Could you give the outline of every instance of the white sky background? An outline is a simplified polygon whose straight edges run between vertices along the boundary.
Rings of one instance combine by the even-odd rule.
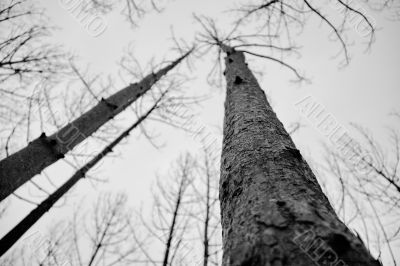
[[[302,56],[298,61],[298,65],[313,82],[300,85],[289,82],[293,77],[290,72],[276,64],[248,58],[250,68],[264,72],[259,80],[262,87],[268,94],[275,111],[286,127],[292,122],[299,121],[308,126],[295,135],[294,140],[303,155],[316,161],[320,159],[320,141],[324,139],[317,129],[300,114],[293,104],[308,95],[315,97],[343,126],[350,122],[356,122],[373,130],[378,140],[388,137],[383,127],[390,125],[389,112],[400,109],[400,91],[398,87],[400,83],[400,33],[399,22],[393,22],[386,19],[387,15],[371,13],[379,29],[376,40],[370,52],[364,54],[365,47],[360,39],[351,49],[352,60],[349,66],[338,70],[338,60],[332,58],[340,48],[338,43],[332,43],[327,40],[329,32],[325,26],[320,26],[318,21],[309,23],[299,41],[302,45]],[[104,33],[95,38],[88,35],[83,26],[57,1],[41,0],[41,5],[46,8],[46,13],[54,25],[60,27],[54,34],[54,40],[78,55],[83,66],[89,65],[91,73],[116,74],[119,68],[117,63],[130,43],[134,48],[135,55],[144,66],[154,56],[156,64],[163,58],[173,60],[178,54],[171,52],[170,29],[171,24],[177,36],[191,42],[198,27],[192,17],[192,13],[205,14],[214,17],[231,16],[226,13],[220,13],[232,7],[232,1],[224,0],[176,0],[167,6],[166,10],[161,14],[155,13],[149,14],[139,22],[139,27],[133,29],[117,11],[105,16],[108,26]],[[79,205],[92,204],[90,198],[94,198],[100,191],[123,191],[128,194],[130,205],[138,207],[147,202],[151,197],[150,191],[157,173],[163,173],[167,171],[171,163],[184,151],[198,152],[201,145],[188,134],[176,129],[152,122],[149,126],[161,135],[157,141],[166,144],[160,149],[156,149],[137,131],[129,137],[129,141],[120,146],[116,149],[118,157],[105,159],[101,168],[96,171],[96,176],[109,179],[107,183],[99,183],[94,187],[86,180],[81,180],[62,208],[50,210],[30,231],[45,231],[47,227],[64,216],[68,217],[72,208],[79,200]],[[200,122],[209,127],[210,131],[215,132],[215,136],[220,142],[223,116],[224,91],[212,88],[206,82],[206,76],[211,66],[210,54],[204,62],[196,62],[194,71],[190,75],[195,79],[186,85],[188,95],[208,94],[211,98],[203,103],[196,111]],[[4,234],[31,210],[32,206],[13,198],[5,217],[0,222],[0,234]],[[63,163],[59,162],[48,168],[48,173],[59,185],[68,177],[72,170]],[[116,78],[115,88],[120,88],[126,84]],[[27,188],[18,190],[22,194]],[[87,200],[80,201],[85,194]]]

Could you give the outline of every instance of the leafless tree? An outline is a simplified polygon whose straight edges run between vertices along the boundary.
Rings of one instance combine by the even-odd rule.
[[[39,265],[43,266],[58,265],[105,265],[109,266],[114,265],[131,265],[137,263],[140,259],[136,243],[130,231],[130,226],[132,218],[132,213],[127,204],[127,196],[121,193],[117,194],[105,193],[101,193],[95,202],[93,207],[89,209],[77,207],[70,221],[60,222],[50,228],[49,232],[37,232],[25,239],[22,247],[13,254],[2,259],[2,265]]]
[[[276,51],[292,49],[296,49],[296,35],[302,32],[304,28],[316,19],[321,21],[323,27],[326,27],[330,34],[330,39],[339,43],[340,47],[338,55],[342,55],[345,64],[349,63],[350,58],[349,47],[351,40],[351,32],[355,30],[361,39],[367,38],[367,47],[369,48],[374,41],[375,35],[375,20],[367,11],[368,7],[361,4],[350,1],[344,1],[340,0],[328,1],[296,0],[297,1],[274,0],[255,0],[246,3],[233,10],[240,17],[236,20],[234,30],[228,35],[228,39],[236,34],[235,31],[239,30],[244,25],[250,24],[256,26],[258,34],[247,36],[239,37],[240,44],[234,48],[254,48],[259,47],[271,52]],[[387,6],[380,1],[375,1],[380,3],[382,9]],[[252,54],[258,57],[258,54],[245,51],[245,53]],[[365,1],[367,4],[374,5],[371,1]]]
[[[192,216],[193,220],[197,221],[197,232],[201,241],[203,250],[202,263],[203,266],[212,265],[220,265],[222,252],[220,215],[218,193],[218,174],[219,174],[213,153],[208,149],[204,149],[203,153],[198,158],[196,178],[192,184],[195,201],[194,204]]]
[[[155,113],[159,112],[163,114],[159,109],[168,109],[172,108],[171,103],[166,94],[171,90],[178,88],[180,84],[172,83],[157,96],[153,99],[154,101],[150,109],[148,109],[145,113],[140,115],[135,123],[121,133],[100,152],[93,157],[83,166],[76,171],[74,175],[70,178],[60,187],[53,193],[51,194],[31,212],[9,232],[0,240],[1,246],[0,254],[3,255],[19,238],[49,210],[61,198],[79,181],[83,178],[86,177],[88,172],[93,168],[106,156],[113,151],[114,148],[136,128],[144,122],[149,117]]]
[[[23,128],[29,128],[29,124],[31,119],[30,115],[31,111],[39,106],[44,104],[44,98],[37,96],[44,93],[44,84],[53,82],[62,76],[66,74],[67,54],[50,40],[52,29],[44,15],[42,10],[38,9],[35,4],[30,1],[24,0],[7,0],[0,3],[0,25],[1,29],[0,36],[0,97],[2,100],[0,106],[0,123],[3,125],[0,133],[0,156],[1,158],[8,154],[11,143],[11,138],[20,133]]]
[[[344,144],[339,146],[331,145],[326,145],[326,162],[324,167],[328,180],[336,180],[329,183],[331,188],[335,187],[336,195],[330,194],[336,209],[342,220],[357,230],[370,247],[379,255],[385,248],[394,265],[396,265],[395,249],[399,244],[400,223],[398,223],[400,216],[400,178],[399,174],[400,154],[400,132],[397,126],[390,126],[388,142],[377,141],[368,130],[356,124],[352,124],[354,135],[359,137],[351,138],[341,137],[346,140]],[[398,113],[393,113],[393,125],[399,122]]]
[[[94,10],[99,11],[103,13],[107,13],[113,10],[119,10],[130,23],[131,25],[136,26],[138,25],[140,19],[144,17],[148,13],[152,11],[161,12],[170,0],[150,0],[148,1],[138,0],[110,1],[102,0],[88,0],[85,2],[80,4],[83,8],[89,10],[93,8]]]
[[[73,261],[79,262],[75,265],[131,265],[135,263],[138,258],[136,242],[134,240],[129,228],[132,213],[126,206],[127,195],[121,194],[113,195],[108,193],[99,196],[98,200],[94,207],[94,212],[88,223],[84,228],[86,232],[83,233],[88,239],[83,238],[78,219],[74,219],[73,228],[73,249],[74,257]],[[90,252],[86,252],[86,248],[80,246],[87,243],[89,238],[90,248]]]
[[[212,20],[205,18],[196,18],[204,29],[204,33],[199,36],[205,47],[216,46],[219,54],[225,54],[225,64],[226,94],[220,186],[220,194],[224,251],[222,265],[260,265],[277,263],[284,265],[309,265],[315,261],[319,263],[357,265],[381,265],[370,254],[359,238],[355,235],[340,221],[317,181],[315,176],[270,106],[264,93],[245,60],[245,54],[255,54],[246,50],[242,50],[242,46],[233,44],[232,33],[223,38]],[[299,80],[303,78],[298,71],[283,61],[266,55],[260,57],[278,62],[293,71]],[[320,255],[313,253],[312,245],[319,241],[323,248]]]
[[[245,55],[253,56],[275,62],[292,71],[298,81],[305,80],[304,76],[289,61],[290,54],[299,52],[295,36],[313,21],[313,17],[318,18],[331,32],[332,39],[340,44],[339,54],[344,58],[344,65],[350,62],[349,48],[350,34],[349,28],[357,19],[357,31],[362,38],[367,38],[367,48],[369,49],[374,40],[375,30],[374,20],[361,8],[355,7],[352,3],[341,1],[329,1],[329,4],[306,0],[292,1],[271,0],[240,3],[234,11],[239,17],[230,31],[225,32],[217,28],[216,23],[211,18],[194,16],[201,25],[204,31],[198,35],[198,41],[203,44],[200,48],[206,53],[212,49],[216,49],[218,58],[211,72],[211,77],[221,78],[224,74],[227,88],[225,105],[224,136],[221,166],[220,193],[224,250],[223,265],[262,264],[279,262],[286,265],[307,265],[315,261],[329,263],[345,263],[349,265],[380,265],[377,261],[371,256],[361,240],[351,232],[338,218],[311,171],[273,111],[252,72],[245,61]],[[310,257],[312,242],[316,240],[325,242],[325,251],[329,258],[322,256]],[[349,243],[345,250],[337,250],[329,236],[337,236]],[[313,206],[324,207],[323,215],[316,218],[308,215],[317,211]],[[320,227],[324,221],[330,220],[330,227],[324,228]],[[222,55],[226,55],[225,62],[225,71],[222,71]],[[308,226],[303,225],[302,217],[309,216],[307,220]],[[263,237],[264,230],[269,236]],[[292,233],[284,234],[285,229]],[[279,232],[273,228],[280,228]]]
[[[24,264],[20,261],[24,258],[33,261],[39,265],[81,265],[129,265],[133,264],[158,265],[185,265],[189,264],[220,265],[221,250],[221,231],[218,204],[217,171],[209,152],[204,152],[198,159],[188,154],[180,157],[173,168],[169,172],[169,178],[158,179],[154,194],[154,204],[147,220],[142,213],[135,218],[131,217],[132,211],[126,207],[126,196],[122,194],[100,194],[93,208],[89,212],[81,208],[77,208],[70,223],[60,222],[54,228],[44,235],[35,233],[24,240],[25,245],[2,258],[1,262],[8,265]],[[203,252],[198,252],[198,247]]]
[[[136,237],[139,239],[153,239],[160,243],[160,249],[165,251],[161,254],[155,254],[149,250],[154,248],[155,242],[147,243],[142,249],[150,265],[221,265],[222,246],[221,241],[221,232],[219,208],[217,177],[218,171],[214,163],[215,159],[210,151],[204,150],[200,155],[195,157],[189,154],[180,157],[176,166],[170,175],[174,178],[172,183],[167,180],[162,182],[158,181],[155,193],[155,210],[148,221],[141,216],[142,223],[148,234]],[[183,183],[182,177],[190,178]]]
[[[4,199],[20,186],[42,171],[48,166],[62,158],[64,158],[65,154],[92,134],[103,125],[114,118],[118,114],[135,102],[139,98],[149,91],[154,84],[188,56],[192,52],[190,50],[176,60],[154,73],[150,73],[138,83],[131,84],[125,88],[115,93],[106,99],[101,98],[96,105],[74,120],[66,125],[50,136],[43,132],[40,137],[32,141],[24,148],[0,161],[0,200]]]
[[[372,20],[361,10],[344,1],[329,1],[338,7],[308,0],[297,1],[271,0],[267,1],[248,1],[233,11],[240,15],[228,33],[222,33],[211,19],[196,17],[197,21],[203,26],[204,33],[199,34],[200,50],[217,50],[218,59],[211,73],[216,73],[219,78],[225,75],[227,90],[225,106],[224,133],[221,168],[220,193],[224,250],[222,265],[309,265],[316,262],[328,264],[367,265],[379,265],[362,243],[338,218],[312,172],[272,109],[252,72],[245,61],[246,55],[269,60],[279,64],[293,72],[297,80],[305,80],[304,75],[289,62],[286,55],[296,54],[299,50],[292,36],[300,31],[315,17],[331,31],[331,37],[340,44],[339,54],[343,56],[345,65],[350,61],[348,29],[354,17],[363,23],[369,49],[374,39],[375,28]],[[47,166],[55,162],[125,108],[141,96],[160,78],[187,56],[190,51],[159,72],[148,75],[138,84],[133,84],[106,99],[100,98],[91,92],[98,105],[49,137],[44,134],[20,151],[0,162],[1,189],[0,201]],[[187,206],[184,195],[192,181],[187,172],[190,167],[183,163],[175,177],[179,177],[176,185],[169,190],[163,185],[159,187],[163,200],[156,198],[157,219],[152,224],[144,222],[143,226],[147,229],[147,236],[157,239],[163,248],[163,256],[155,258],[150,254],[141,235],[131,226],[131,233],[147,263],[169,265],[186,263],[182,250],[191,215],[181,215],[182,208]],[[206,187],[203,243],[204,247],[203,264],[208,265],[210,252],[209,231],[211,207],[215,203],[210,195],[209,165],[205,165]],[[46,210],[74,184],[87,173],[86,166],[78,171],[73,182],[51,199],[42,210]],[[139,16],[142,11],[137,1],[127,1],[128,17]],[[91,1],[100,10],[112,10],[114,4],[101,1]],[[96,239],[89,265],[99,254],[99,238]],[[398,180],[376,167],[385,176],[392,187]],[[71,69],[81,79],[90,93],[90,86],[75,67]],[[89,161],[89,166],[97,163],[104,155],[100,155]],[[322,254],[317,254],[316,243],[323,247]],[[16,161],[23,161],[22,167],[15,170]],[[393,1],[386,1],[380,8],[385,8]],[[225,71],[222,71],[223,55],[225,55]],[[51,248],[48,253],[50,257],[55,258]],[[78,137],[71,133],[77,128]],[[108,145],[105,151],[109,153],[111,149]],[[67,137],[59,141],[59,135]],[[250,26],[254,31],[248,32]]]
[[[60,61],[66,55],[60,51],[59,48],[46,41],[50,33],[50,29],[46,27],[42,12],[36,8],[26,0],[7,0],[0,3],[0,27],[3,29],[0,34],[0,83],[4,86],[4,82],[14,77],[24,81],[28,79],[31,83],[33,78],[42,77],[46,77],[60,71],[62,65]],[[1,93],[5,95],[18,95],[20,93],[5,89],[1,89]]]
[[[373,16],[377,11],[381,11],[394,9],[394,1],[366,1],[362,3],[338,0],[322,1],[298,0],[294,1],[276,0],[253,0],[249,1],[240,1],[236,3],[236,7],[230,10],[234,18],[233,26],[229,29],[218,29],[214,21],[208,17],[195,16],[196,20],[202,24],[205,30],[198,35],[198,41],[204,44],[204,52],[208,51],[214,45],[216,40],[244,53],[249,57],[264,59],[282,66],[293,73],[297,82],[307,80],[304,74],[296,64],[296,59],[301,53],[301,44],[298,40],[298,36],[309,26],[319,20],[322,27],[326,28],[329,34],[329,39],[339,44],[339,48],[335,56],[339,58],[342,66],[346,65],[350,62],[351,56],[350,47],[353,42],[359,40],[365,41],[367,50],[370,49],[375,39],[376,23]],[[222,86],[222,51],[218,49],[218,56],[208,78],[212,84]],[[216,37],[209,39],[210,35]]]
[[[150,220],[144,218],[143,213],[139,214],[143,230],[140,230],[141,234],[132,228],[132,234],[134,234],[137,242],[143,242],[143,239],[147,239],[147,242],[151,241],[151,248],[148,247],[149,244],[140,246],[141,251],[144,255],[148,264],[168,266],[169,265],[187,265],[187,248],[185,248],[186,235],[190,226],[189,222],[190,220],[187,209],[190,202],[186,196],[187,193],[193,180],[194,163],[193,158],[189,155],[184,155],[177,160],[176,165],[171,171],[169,180],[161,181],[158,177],[156,188],[154,191],[154,204],[150,214]]]

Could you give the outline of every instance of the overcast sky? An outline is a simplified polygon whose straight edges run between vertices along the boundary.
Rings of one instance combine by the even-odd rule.
[[[356,122],[371,129],[377,138],[384,140],[387,136],[384,128],[394,122],[388,115],[391,111],[400,110],[400,91],[398,87],[400,83],[400,23],[387,20],[388,14],[371,13],[376,22],[378,30],[376,41],[369,52],[365,52],[365,45],[355,29],[353,34],[358,42],[351,47],[351,64],[344,68],[339,68],[340,60],[333,58],[340,48],[338,44],[328,41],[329,31],[317,21],[308,25],[305,31],[298,39],[303,47],[301,57],[295,62],[312,82],[299,85],[291,82],[292,74],[277,64],[249,58],[249,67],[264,74],[258,76],[261,86],[267,93],[276,113],[287,128],[292,122],[300,121],[305,126],[294,137],[294,141],[304,156],[317,161],[321,158],[320,147],[321,141],[327,141],[312,122],[306,119],[294,104],[308,96],[312,96],[341,124],[347,128],[349,122]],[[218,17],[232,15],[223,12],[232,6],[230,0],[175,0],[161,13],[153,13],[140,20],[138,28],[132,28],[117,11],[104,16],[107,27],[103,33],[96,37],[91,36],[69,11],[65,9],[59,1],[41,0],[40,4],[46,9],[46,14],[54,25],[58,27],[53,36],[55,42],[62,44],[65,48],[79,56],[82,66],[88,65],[91,72],[116,75],[119,68],[117,63],[130,44],[136,57],[144,65],[150,60],[173,59],[179,55],[171,49],[170,32],[171,26],[177,35],[191,43],[198,27],[192,17],[192,12]],[[51,223],[69,215],[72,208],[84,194],[88,200],[78,204],[84,204],[97,195],[99,191],[123,191],[128,194],[130,204],[137,207],[146,203],[150,197],[150,189],[154,182],[157,173],[165,173],[171,164],[182,152],[189,151],[196,153],[201,146],[198,140],[183,131],[154,122],[147,125],[159,135],[156,142],[165,144],[161,149],[155,149],[146,138],[136,132],[126,141],[116,149],[116,157],[105,159],[101,167],[96,172],[96,176],[109,179],[107,183],[99,183],[94,186],[86,180],[80,181],[63,208],[51,210],[32,228],[31,232],[44,230]],[[209,58],[196,62],[193,70],[190,74],[193,79],[185,85],[188,96],[206,94],[210,98],[195,109],[198,123],[205,125],[220,144],[221,138],[223,115],[224,90],[213,88],[206,83],[206,76],[210,69],[213,57],[209,53]],[[5,233],[34,206],[11,198],[9,212],[0,222],[0,234]],[[60,185],[73,171],[64,162],[58,162],[47,170],[50,176]],[[123,80],[116,79],[115,87],[119,88],[125,85]],[[21,188],[18,192],[26,194],[26,188]]]

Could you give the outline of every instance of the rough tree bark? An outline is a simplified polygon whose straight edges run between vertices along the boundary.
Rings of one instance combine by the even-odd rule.
[[[300,266],[321,265],[354,266],[381,265],[370,254],[360,239],[353,234],[338,218],[326,197],[323,193],[314,175],[267,101],[264,91],[260,87],[256,79],[246,64],[244,54],[220,43],[221,48],[226,54],[225,63],[226,67],[225,76],[227,84],[221,165],[220,194],[224,246],[223,265],[291,265]]]
[[[51,209],[53,205],[71,189],[78,181],[86,176],[87,172],[91,169],[108,154],[112,152],[114,147],[115,147],[149,116],[157,108],[165,93],[153,104],[153,105],[146,113],[141,116],[138,120],[122,133],[113,141],[81,168],[60,187],[33,210],[0,240],[0,257],[6,252],[36,223],[45,213]]]
[[[44,133],[21,150],[0,161],[0,201],[1,201],[34,176],[50,165],[63,158],[65,154],[95,132],[99,128],[134,102],[151,88],[161,77],[165,75],[191,53],[191,50],[167,66],[154,73],[148,75],[138,83],[132,84],[114,94],[106,99],[102,99],[98,104],[76,119],[49,137]]]

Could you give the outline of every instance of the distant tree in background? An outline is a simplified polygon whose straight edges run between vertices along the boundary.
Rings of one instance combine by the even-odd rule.
[[[186,258],[182,256],[182,247],[190,224],[189,219],[185,214],[185,210],[188,206],[187,195],[188,189],[193,181],[194,162],[190,155],[186,154],[181,157],[177,160],[175,168],[171,169],[170,178],[169,182],[158,178],[156,188],[154,191],[154,197],[153,216],[150,222],[143,221],[142,225],[146,229],[148,236],[157,241],[160,241],[162,252],[154,258],[148,258],[153,264],[159,260],[159,265],[167,266],[170,265],[184,265],[189,262],[184,263]],[[147,254],[153,247],[149,247]]]
[[[138,26],[139,20],[143,18],[148,12],[154,11],[161,12],[171,0],[149,0],[147,1],[137,0],[111,1],[103,0],[89,0],[86,2],[81,3],[82,8],[89,10],[93,9],[99,11],[103,13],[107,13],[113,10],[119,10],[132,26]]]
[[[0,260],[3,265],[24,265],[22,260],[31,261],[29,265],[63,265],[67,263],[74,265],[128,265],[136,264],[153,265],[221,265],[220,259],[222,248],[220,236],[221,230],[219,220],[217,189],[217,172],[213,164],[209,153],[205,153],[197,158],[189,154],[182,155],[175,163],[174,167],[170,169],[166,178],[159,179],[154,190],[154,206],[149,210],[137,211],[138,215],[133,215],[133,208],[128,208],[125,194],[101,193],[91,209],[86,211],[83,207],[77,207],[70,222],[60,222],[47,232],[35,232],[26,236],[23,242]]]
[[[203,259],[202,266],[215,265],[221,265],[222,250],[221,227],[218,192],[218,178],[219,172],[218,165],[213,157],[214,154],[220,154],[215,152],[216,147],[212,145],[209,149],[205,148],[203,152],[198,157],[197,169],[198,173],[193,183],[193,191],[195,202],[195,206],[191,215],[194,220],[198,222],[199,225],[197,229],[202,244],[203,254]],[[201,206],[196,206],[197,203]]]
[[[99,195],[90,212],[78,207],[76,209],[70,221],[60,221],[50,228],[48,232],[35,232],[26,238],[21,248],[5,257],[2,258],[2,265],[40,265],[44,266],[65,265],[133,265],[140,257],[137,245],[130,231],[130,219],[132,219],[132,213],[129,209],[126,203],[126,195],[122,194],[116,194],[104,193]]]
[[[10,1],[2,1],[0,4],[0,25],[2,29],[0,36],[0,84],[4,87],[6,81],[23,82],[27,82],[31,83],[33,79],[43,78],[47,78],[62,71],[64,54],[58,47],[51,43],[49,39],[51,28],[46,26],[46,21],[43,15],[43,11],[37,8],[27,0],[18,1],[12,0]],[[23,92],[11,91],[3,87],[1,91],[2,95],[10,97],[27,97],[30,95]]]
[[[399,113],[395,111],[392,115],[393,126],[389,127],[387,142],[376,140],[370,130],[353,123],[352,130],[354,137],[351,144],[343,150],[328,144],[325,149],[326,155],[326,161],[321,166],[329,180],[329,195],[341,219],[347,224],[358,224],[359,232],[367,244],[380,252],[383,246],[387,247],[389,255],[395,266],[396,262],[395,254],[400,241],[400,227],[398,223],[400,216],[400,134],[399,127],[395,125],[400,121]]]
[[[9,140],[16,135],[22,135],[22,132],[26,133],[25,139],[30,140],[29,131],[29,125],[32,119],[31,111],[41,106],[46,105],[46,97],[49,97],[51,88],[45,86],[64,74],[68,56],[65,52],[51,41],[51,34],[52,28],[48,26],[48,22],[44,16],[43,11],[27,0],[16,1],[11,0],[0,2],[0,42],[0,94],[1,101],[0,110],[0,121],[1,125],[0,134],[0,157],[3,158],[14,151],[14,147],[10,147],[12,142]]]

